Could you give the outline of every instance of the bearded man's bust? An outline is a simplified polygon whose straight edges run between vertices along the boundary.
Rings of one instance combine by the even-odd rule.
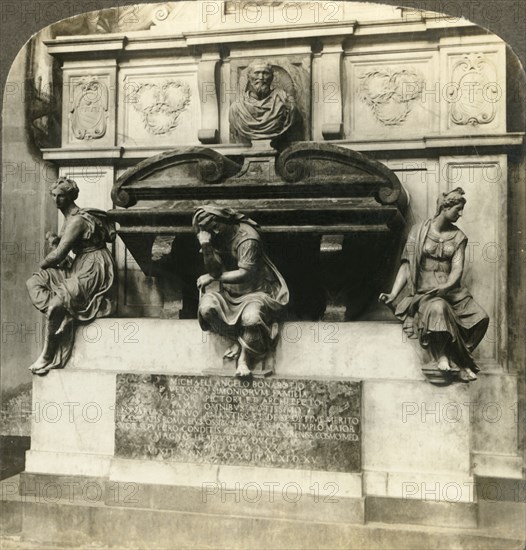
[[[271,86],[274,78],[274,71],[270,64],[254,60],[247,68],[247,85],[240,98],[231,105],[229,118],[231,131],[234,137],[241,141],[265,140],[275,138],[284,134],[293,126],[297,118],[297,112],[294,97],[287,93],[281,88]]]

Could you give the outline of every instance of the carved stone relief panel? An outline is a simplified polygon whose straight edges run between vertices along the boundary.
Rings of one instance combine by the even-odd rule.
[[[141,83],[130,97],[134,109],[141,114],[144,127],[150,134],[157,135],[167,134],[173,131],[178,126],[180,115],[188,108],[191,98],[189,85],[179,80],[169,79],[154,84],[148,83]]]
[[[416,101],[422,98],[422,93],[425,83],[423,75],[417,70],[413,68],[401,68],[395,69],[384,67],[364,72],[360,75],[359,100],[367,105],[377,120],[385,126],[402,125],[407,119]]]
[[[476,44],[468,45],[460,47],[441,47],[442,65],[442,130],[449,133],[485,133],[493,131],[506,131],[505,49],[503,44],[488,45],[484,46]]]
[[[299,115],[296,126],[291,130],[292,140],[310,140],[310,118],[311,114],[310,103],[311,99],[310,68],[310,55],[282,55],[263,53],[254,57],[232,58],[229,63],[230,71],[228,84],[221,87],[221,93],[226,95],[220,98],[220,105],[223,112],[222,120],[226,122],[228,110],[233,102],[240,100],[246,89],[247,83],[247,67],[254,60],[270,63],[274,74],[270,90],[281,89],[287,97],[292,98]],[[235,141],[236,137],[230,132],[228,136],[228,141]]]
[[[200,127],[200,102],[197,81],[197,65],[183,65],[179,70],[173,70],[173,62],[169,67],[161,65],[154,67],[154,71],[149,67],[133,67],[122,69],[120,83],[119,119],[118,128],[118,144],[130,147],[145,145],[155,146],[198,143],[198,131]]]
[[[107,85],[96,77],[88,77],[80,78],[73,86],[73,105],[70,109],[70,122],[73,136],[79,140],[93,140],[103,138],[107,129],[107,125],[109,101],[109,91]]]
[[[85,62],[71,63],[66,63],[64,69],[64,84],[62,120],[62,146],[84,147],[88,148],[114,146],[115,106],[115,61],[101,61],[100,64],[111,65],[107,67],[89,65]]]
[[[438,131],[438,119],[439,103],[429,96],[428,89],[432,87],[437,80],[436,74],[437,56],[435,52],[415,53],[404,56],[393,54],[353,55],[351,51],[345,59],[347,98],[344,108],[344,120],[345,134],[348,139],[356,140],[376,138],[381,139],[396,139],[406,136],[420,136]]]
[[[464,94],[456,101],[450,103],[450,124],[477,126],[481,124],[488,124],[492,122],[496,115],[499,92],[496,80],[496,68],[492,62],[482,54],[465,54],[453,64],[452,81],[460,89],[473,86],[473,94]],[[453,87],[448,93],[451,98],[458,93]]]

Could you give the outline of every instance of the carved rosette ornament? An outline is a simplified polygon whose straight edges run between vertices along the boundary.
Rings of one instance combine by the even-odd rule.
[[[359,77],[360,81],[359,94],[360,100],[369,106],[377,120],[384,125],[391,126],[403,124],[411,111],[413,104],[421,95],[424,85],[424,79],[420,72],[412,68],[395,70],[390,68],[383,68],[369,71]]]
[[[142,115],[145,128],[150,133],[156,135],[161,135],[169,133],[175,129],[178,125],[180,116],[186,109],[190,103],[191,97],[189,85],[181,81],[169,80],[159,84],[147,83],[141,84],[133,95],[134,109]]]
[[[107,127],[108,111],[108,89],[107,85],[96,77],[82,77],[75,85],[73,91],[73,106],[70,110],[70,118],[72,131],[75,138],[79,140],[85,140],[100,139],[105,135]]]
[[[501,94],[498,86],[495,66],[486,56],[480,54],[466,54],[454,64],[452,71],[452,85],[448,86],[447,99],[450,104],[450,121],[457,125],[468,125],[475,126],[492,122],[496,116],[497,104]]]

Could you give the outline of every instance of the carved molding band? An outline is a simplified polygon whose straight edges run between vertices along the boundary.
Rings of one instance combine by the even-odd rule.
[[[410,113],[413,104],[421,95],[424,85],[424,77],[416,69],[403,69],[395,70],[388,68],[383,68],[367,72],[359,77],[361,81],[359,91],[360,100],[368,105],[379,122],[387,126],[399,125],[404,123]]]
[[[452,81],[457,86],[451,86],[448,91],[448,100],[450,104],[450,121],[458,125],[471,125],[488,124],[494,120],[497,110],[497,103],[501,94],[498,86],[495,66],[487,57],[480,53],[478,54],[466,54],[454,64],[452,71]]]
[[[144,126],[149,133],[156,135],[168,134],[178,126],[180,116],[186,109],[190,103],[191,97],[191,93],[188,84],[175,80],[166,80],[162,84],[146,83],[140,84],[130,97],[136,111],[142,114]]]
[[[99,139],[105,135],[107,127],[109,97],[107,85],[96,77],[87,76],[80,79],[75,85],[72,92],[73,96],[73,106],[70,110],[70,114],[71,126],[74,137],[79,140],[86,140]]]

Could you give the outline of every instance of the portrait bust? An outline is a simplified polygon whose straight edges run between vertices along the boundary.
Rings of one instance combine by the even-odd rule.
[[[283,135],[294,125],[298,118],[298,113],[294,98],[290,93],[279,87],[271,87],[274,80],[274,70],[271,64],[263,61],[252,61],[247,68],[247,80],[245,88],[238,100],[231,104],[229,117],[231,131],[236,140],[245,141],[272,139]]]

